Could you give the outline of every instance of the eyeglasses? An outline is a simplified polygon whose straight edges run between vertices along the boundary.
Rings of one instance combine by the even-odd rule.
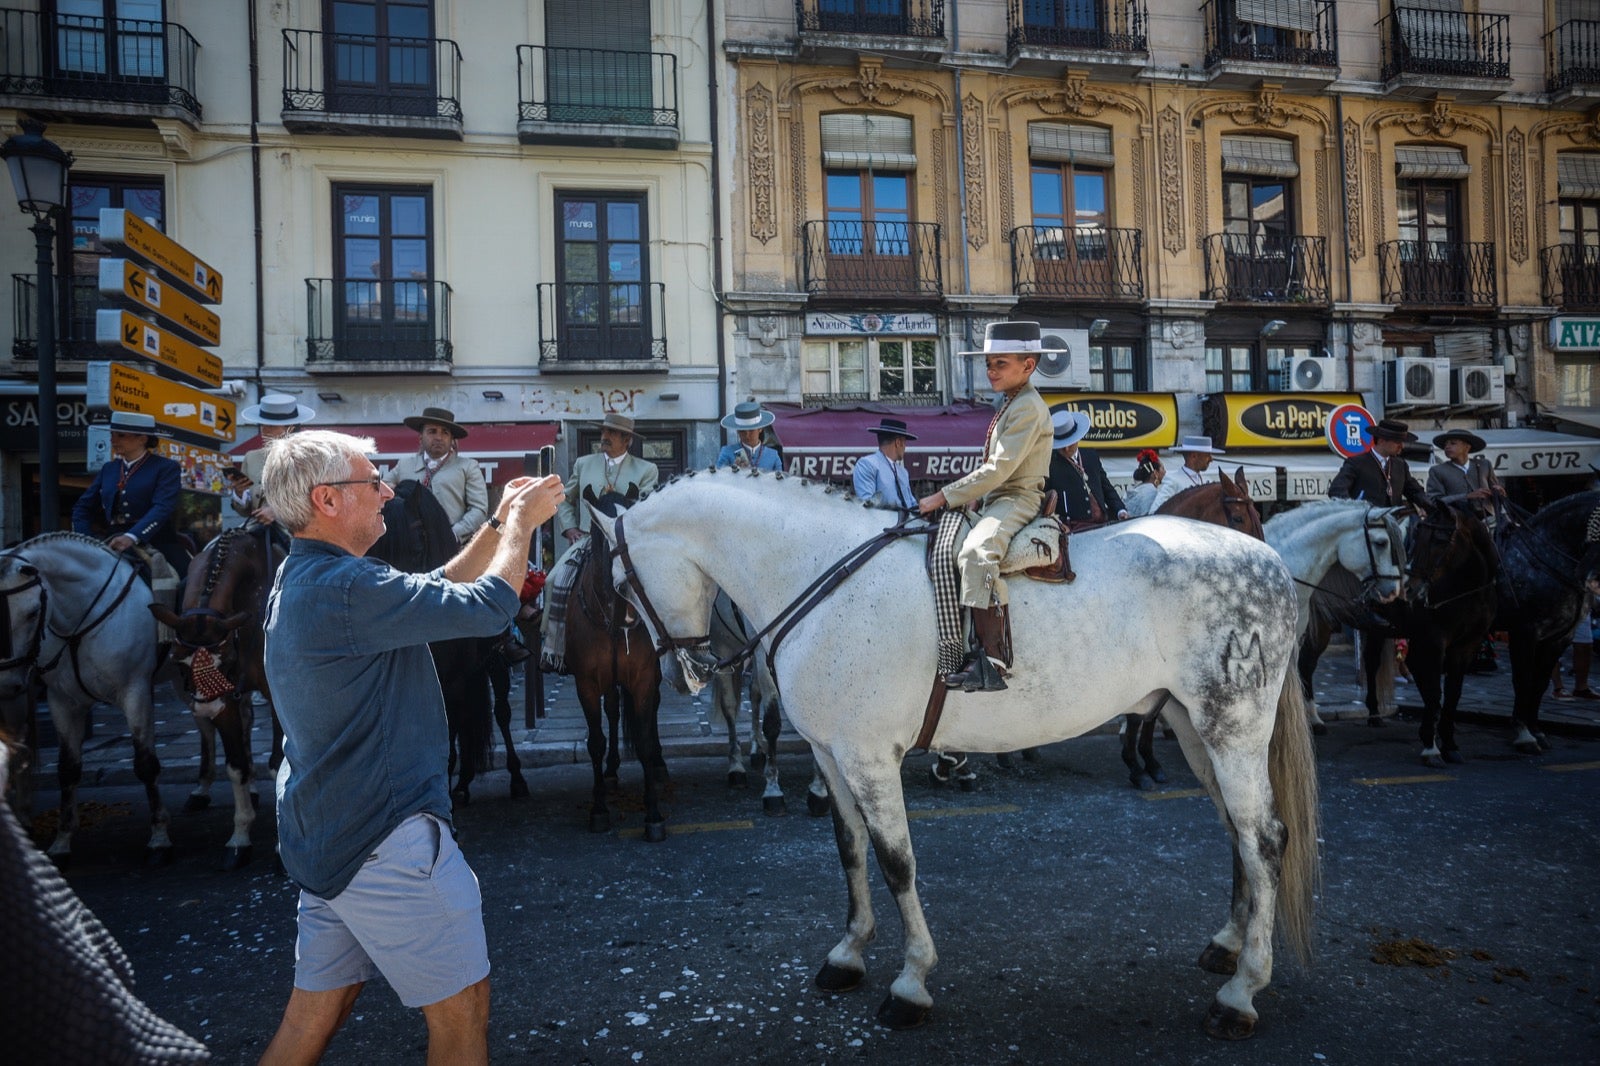
[[[374,473],[369,478],[355,479],[318,483],[318,486],[337,487],[356,485],[365,485],[370,487],[375,491],[380,491],[383,483],[382,474]]]

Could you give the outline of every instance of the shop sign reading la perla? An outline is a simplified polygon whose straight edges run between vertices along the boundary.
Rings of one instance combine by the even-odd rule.
[[[938,335],[937,317],[930,313],[876,313],[842,314],[826,312],[809,312],[805,318],[805,334],[814,336],[885,335]]]

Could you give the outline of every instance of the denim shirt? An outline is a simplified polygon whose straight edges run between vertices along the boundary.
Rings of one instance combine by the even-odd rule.
[[[406,818],[422,811],[450,821],[447,774],[447,724],[440,685],[427,644],[430,640],[495,635],[505,630],[519,607],[517,592],[498,577],[484,576],[471,583],[450,582],[441,571],[411,575],[325,542],[296,537],[270,592],[265,621],[265,668],[285,740],[288,774],[278,806],[280,853],[286,871],[302,888],[323,899],[338,896],[378,844]]]

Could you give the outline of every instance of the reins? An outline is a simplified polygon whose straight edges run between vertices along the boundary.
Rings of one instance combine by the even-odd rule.
[[[63,656],[70,650],[74,677],[81,690],[88,695],[98,697],[82,677],[79,650],[84,639],[110,617],[127,597],[138,578],[138,570],[129,564],[127,579],[110,603],[96,616],[90,619],[96,605],[109,588],[119,569],[117,564],[126,561],[118,557],[114,561],[104,581],[91,599],[78,623],[68,632],[60,632],[51,624],[48,609],[48,588],[38,574],[23,585],[0,592],[0,597],[7,601],[7,619],[9,624],[9,597],[37,584],[41,589],[41,608],[40,621],[30,642],[28,655],[1,663],[0,669],[9,669],[31,661],[40,675],[48,674],[58,666]],[[62,643],[62,647],[47,662],[38,663],[45,632]],[[26,556],[14,551],[0,554],[9,557],[26,560]]]

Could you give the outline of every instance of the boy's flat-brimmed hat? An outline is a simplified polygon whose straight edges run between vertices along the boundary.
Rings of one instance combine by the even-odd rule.
[[[1013,354],[1037,356],[1045,354],[1064,354],[1067,349],[1049,349],[1042,347],[1040,323],[1028,321],[993,322],[986,326],[983,349],[976,351],[960,352],[961,356]]]

